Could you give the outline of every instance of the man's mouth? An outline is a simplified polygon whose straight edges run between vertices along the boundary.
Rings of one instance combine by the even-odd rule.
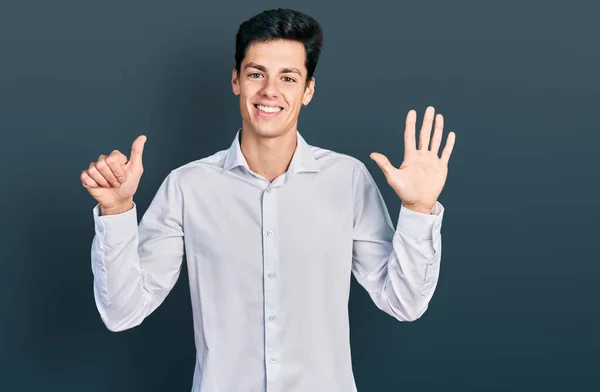
[[[277,106],[268,106],[257,104],[254,105],[257,110],[258,114],[262,116],[272,117],[276,115],[281,111],[282,111],[282,108]]]

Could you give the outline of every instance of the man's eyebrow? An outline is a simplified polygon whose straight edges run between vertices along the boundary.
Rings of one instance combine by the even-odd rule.
[[[279,72],[284,73],[296,73],[302,76],[302,73],[296,68],[283,68],[279,70],[281,71]]]
[[[244,66],[244,69],[250,68],[254,68],[266,73],[267,72],[267,68],[261,65],[251,62]],[[280,73],[296,73],[302,76],[302,73],[296,68],[291,68],[285,67],[280,69]]]
[[[266,67],[263,66],[255,63],[250,62],[244,66],[244,69],[250,68],[254,68],[259,70],[263,72],[267,72],[267,71]]]

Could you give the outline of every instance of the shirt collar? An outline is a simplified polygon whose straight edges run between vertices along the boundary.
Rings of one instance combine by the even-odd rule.
[[[298,131],[296,131],[297,139],[297,145],[288,169],[288,174],[294,174],[300,172],[319,172],[320,169],[311,150],[311,146],[305,141]],[[226,158],[223,165],[223,170],[226,171],[230,170],[238,166],[242,166],[249,170],[250,169],[246,160],[241,150],[240,142],[241,128],[236,133],[235,137],[231,145],[227,151]]]

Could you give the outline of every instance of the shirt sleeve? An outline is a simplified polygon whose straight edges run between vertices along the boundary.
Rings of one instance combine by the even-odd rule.
[[[175,284],[180,274],[184,254],[182,196],[173,171],[162,183],[138,226],[136,203],[131,210],[120,214],[101,216],[99,204],[94,207],[93,212],[95,231],[91,249],[91,262],[94,279],[93,284],[95,302],[101,318],[110,331],[121,331],[137,326],[162,303]]]
[[[358,282],[365,288],[377,307],[400,321],[413,321],[421,317],[426,310],[435,290],[439,276],[441,256],[441,225],[445,208],[437,201],[431,215],[413,211],[401,206],[396,227],[392,223],[385,203],[377,186],[364,164],[360,162],[355,169],[354,178],[355,203],[353,241],[353,273]]]

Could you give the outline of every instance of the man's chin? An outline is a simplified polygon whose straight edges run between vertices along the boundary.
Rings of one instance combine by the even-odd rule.
[[[269,138],[277,137],[282,135],[286,133],[286,128],[281,126],[265,126],[265,124],[258,124],[252,127],[251,132],[255,133],[257,136]]]

